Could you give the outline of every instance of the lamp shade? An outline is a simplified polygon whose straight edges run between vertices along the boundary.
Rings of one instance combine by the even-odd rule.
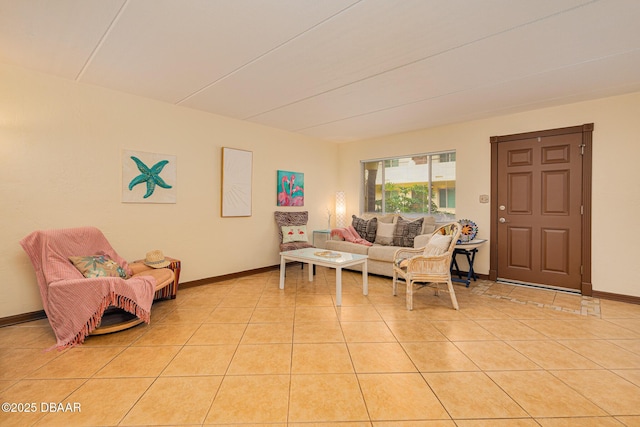
[[[344,191],[337,191],[336,194],[336,227],[341,228],[346,227],[346,200]]]

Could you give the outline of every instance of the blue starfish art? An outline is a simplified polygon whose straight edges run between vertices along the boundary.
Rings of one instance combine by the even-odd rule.
[[[141,160],[134,156],[130,157],[136,164],[141,174],[135,177],[129,184],[128,189],[132,190],[135,185],[146,182],[147,189],[146,194],[142,197],[146,198],[150,197],[154,192],[156,185],[165,188],[172,188],[172,186],[168,185],[159,175],[165,165],[170,162],[167,160],[163,160],[157,163],[150,168],[145,165]]]

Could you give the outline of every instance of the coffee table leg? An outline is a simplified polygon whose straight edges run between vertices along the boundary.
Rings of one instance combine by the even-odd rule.
[[[336,306],[341,306],[342,292],[342,273],[341,275],[342,270],[341,267],[336,267]]]
[[[367,260],[365,260],[363,264],[362,272],[363,276],[363,295],[368,295],[368,273]]]
[[[286,264],[284,256],[281,255],[280,272],[280,278],[279,287],[280,289],[284,289],[285,275],[285,270]]]
[[[313,265],[312,263],[308,263],[308,278],[309,282],[312,282],[313,280]]]

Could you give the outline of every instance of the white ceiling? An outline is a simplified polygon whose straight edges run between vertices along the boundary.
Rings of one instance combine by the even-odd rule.
[[[0,61],[91,84],[334,141],[350,141],[451,123],[631,92],[640,91],[640,0],[195,0],[0,0]]]

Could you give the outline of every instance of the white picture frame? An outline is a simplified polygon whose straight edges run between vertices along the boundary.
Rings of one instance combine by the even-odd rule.
[[[226,147],[222,147],[221,212],[221,217],[247,217],[252,215],[252,159],[253,153],[249,151]]]

